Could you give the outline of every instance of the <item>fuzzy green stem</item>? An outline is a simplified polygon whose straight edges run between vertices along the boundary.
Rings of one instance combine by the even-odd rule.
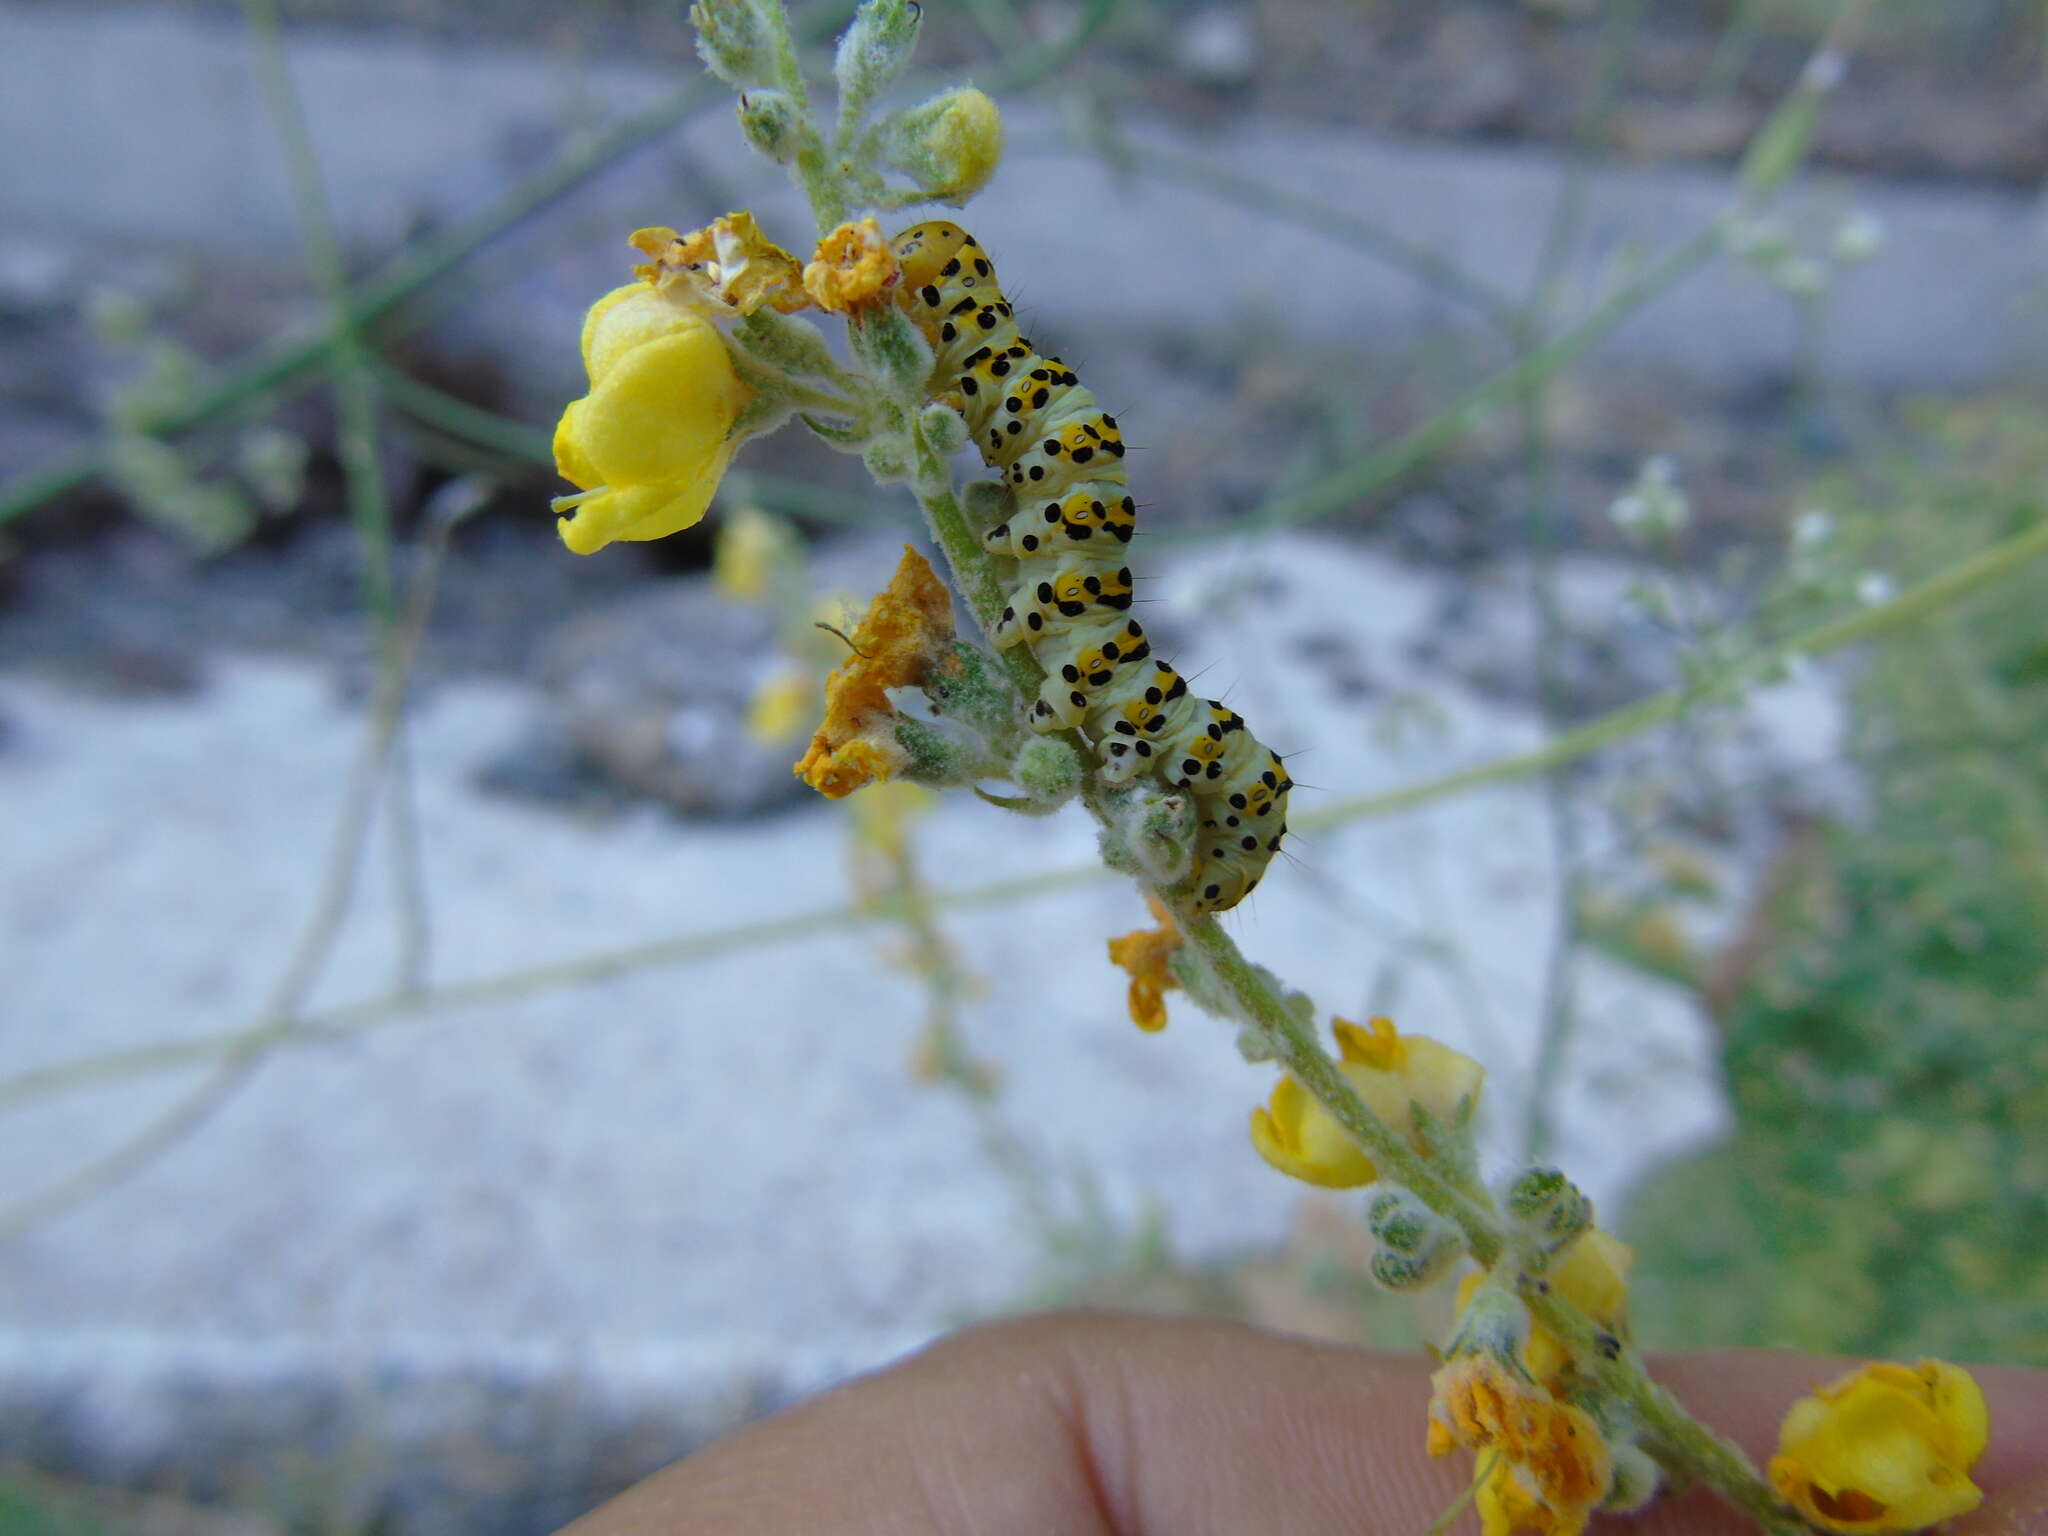
[[[793,167],[798,185],[808,199],[821,236],[847,221],[848,204],[842,178],[818,130],[809,92],[782,0],[772,0],[761,9],[768,18],[773,38],[777,83],[797,105],[800,125]]]
[[[1650,1377],[1639,1354],[1603,1332],[1575,1307],[1547,1287],[1525,1278],[1519,1292],[1535,1319],[1567,1345],[1580,1369],[1591,1374],[1605,1391],[1628,1407],[1647,1433],[1650,1451],[1667,1468],[1701,1480],[1775,1536],[1810,1536],[1809,1529],[1778,1498],[1740,1449],[1692,1417],[1671,1393]]]
[[[1489,1269],[1508,1254],[1508,1243],[1486,1206],[1473,1194],[1458,1188],[1435,1161],[1421,1157],[1373,1112],[1322,1049],[1311,1027],[1294,1018],[1267,980],[1243,956],[1213,918],[1176,916],[1183,933],[1218,983],[1271,1040],[1282,1063],[1373,1159],[1382,1176],[1405,1186],[1436,1213],[1458,1226],[1473,1257]],[[1645,1372],[1639,1357],[1625,1351],[1608,1360],[1599,1331],[1580,1311],[1546,1288],[1525,1285],[1532,1311],[1565,1341],[1608,1390],[1634,1409],[1656,1438],[1668,1464],[1714,1487],[1724,1498],[1782,1536],[1806,1529],[1789,1516],[1741,1453],[1695,1420]]]
[[[1440,1164],[1417,1153],[1400,1134],[1382,1120],[1342,1074],[1315,1038],[1313,1025],[1299,1021],[1260,972],[1244,956],[1214,918],[1176,913],[1176,924],[1218,984],[1269,1039],[1284,1067],[1327,1109],[1370,1156],[1381,1177],[1409,1188],[1433,1210],[1459,1227],[1469,1251],[1483,1265],[1492,1266],[1504,1249],[1504,1238],[1483,1197],[1459,1187]]]

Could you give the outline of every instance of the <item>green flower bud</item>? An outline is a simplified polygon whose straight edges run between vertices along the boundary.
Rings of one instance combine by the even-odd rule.
[[[900,713],[892,721],[896,741],[909,755],[902,777],[934,787],[949,787],[969,784],[987,775],[988,763],[978,741],[948,730],[943,721],[935,722]]]
[[[1508,1369],[1519,1379],[1528,1377],[1522,1356],[1529,1339],[1532,1325],[1527,1306],[1509,1290],[1491,1280],[1479,1284],[1459,1314],[1457,1327],[1444,1351],[1446,1359],[1486,1354]]]
[[[1599,1507],[1614,1513],[1632,1513],[1645,1507],[1658,1492],[1662,1483],[1663,1469],[1640,1445],[1631,1440],[1609,1440],[1612,1482]]]
[[[863,461],[870,474],[878,484],[888,484],[909,479],[912,460],[910,444],[901,434],[890,433],[872,438],[863,451]]]
[[[924,439],[934,452],[943,457],[949,457],[967,444],[967,427],[961,413],[942,403],[935,403],[926,407],[920,414],[919,425]]]
[[[788,376],[800,378],[837,377],[839,365],[819,328],[810,322],[764,309],[746,317],[731,333],[731,342],[750,356]]]
[[[1538,1167],[1525,1170],[1508,1185],[1503,1201],[1512,1223],[1554,1253],[1594,1225],[1593,1203],[1559,1171],[1553,1168]]]
[[[857,111],[889,85],[910,61],[921,19],[921,7],[913,0],[865,0],[840,42],[834,68],[843,104]]]
[[[1079,756],[1066,742],[1050,737],[1034,737],[1016,754],[1010,773],[1010,778],[1034,800],[1049,807],[1065,802],[1079,790],[1083,769]]]
[[[940,664],[933,669],[925,689],[942,716],[969,726],[999,751],[1018,733],[1021,708],[1017,694],[1000,662],[993,654],[969,642],[956,639],[946,643]],[[1000,777],[1005,770],[991,765],[985,777]]]
[[[787,164],[795,159],[806,129],[804,113],[796,101],[786,93],[778,90],[751,90],[741,96],[737,109],[740,126],[745,137],[754,148],[778,163]]]
[[[882,142],[883,160],[912,179],[927,197],[960,206],[984,187],[997,169],[1003,146],[1002,120],[993,100],[976,88],[953,89],[899,114],[887,123]]]
[[[1376,1249],[1369,1260],[1368,1269],[1375,1282],[1389,1291],[1416,1290],[1426,1288],[1440,1279],[1445,1271],[1448,1255],[1408,1256],[1385,1249]]]
[[[697,50],[708,69],[741,90],[775,79],[773,31],[757,0],[698,0],[688,13],[697,33]]]
[[[1457,1232],[1405,1188],[1381,1182],[1368,1190],[1367,1223],[1376,1245],[1370,1268],[1376,1279],[1391,1289],[1413,1289],[1435,1282],[1465,1249]]]
[[[1169,885],[1185,877],[1190,866],[1195,835],[1195,809],[1192,797],[1153,789],[1133,797],[1132,845],[1151,882],[1160,885]]]

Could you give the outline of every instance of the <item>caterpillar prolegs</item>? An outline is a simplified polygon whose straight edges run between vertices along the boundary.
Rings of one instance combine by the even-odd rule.
[[[982,459],[1009,486],[1015,510],[985,537],[990,550],[1018,561],[1020,580],[990,637],[999,648],[1025,643],[1049,676],[1031,711],[1035,730],[1080,729],[1094,747],[1104,781],[1124,784],[1148,774],[1192,797],[1198,838],[1192,875],[1197,912],[1227,911],[1252,891],[1283,838],[1290,781],[1279,756],[1257,742],[1236,713],[1217,701],[1196,698],[1170,664],[1153,657],[1143,629],[1129,614],[1134,587],[1123,553],[1137,526],[1118,425],[1060,360],[1040,355],[1020,333],[985,253],[967,231],[950,222],[930,221],[903,230],[892,242],[902,272],[899,301],[936,351],[930,394],[961,409]]]

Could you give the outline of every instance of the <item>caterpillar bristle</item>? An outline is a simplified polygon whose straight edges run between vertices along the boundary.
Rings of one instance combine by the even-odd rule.
[[[1141,506],[1130,496],[1124,460],[1132,450],[1119,424],[1061,359],[1040,354],[1023,335],[986,254],[972,235],[951,221],[927,220],[905,229],[892,242],[902,273],[897,300],[935,349],[929,397],[957,399],[980,457],[1013,495],[1012,514],[982,537],[988,549],[1018,561],[1020,579],[989,638],[999,648],[1025,644],[1048,676],[1028,720],[1037,731],[1079,728],[1096,749],[1100,773],[1110,782],[1127,782],[1144,772],[1191,797],[1201,837],[1190,875],[1196,912],[1225,912],[1251,894],[1282,841],[1291,780],[1280,756],[1262,745],[1227,704],[1195,695],[1184,678],[1157,656],[1130,610],[1141,601],[1124,556]]]

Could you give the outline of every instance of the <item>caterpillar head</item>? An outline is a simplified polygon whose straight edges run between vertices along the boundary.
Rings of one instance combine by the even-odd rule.
[[[892,247],[903,276],[898,292],[910,300],[928,286],[942,285],[958,279],[962,286],[993,285],[991,267],[974,237],[958,224],[942,220],[925,220],[902,231],[892,240]]]

